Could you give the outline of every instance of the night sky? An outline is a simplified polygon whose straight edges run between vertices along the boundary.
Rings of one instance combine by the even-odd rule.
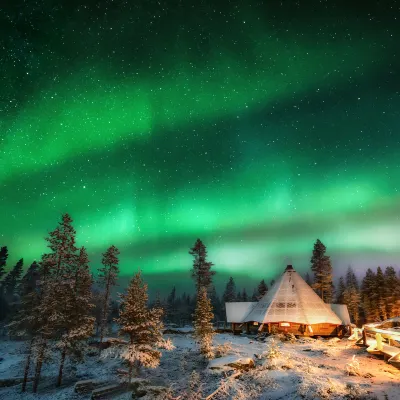
[[[28,265],[46,250],[44,238],[60,219],[61,213],[69,212],[74,220],[78,244],[87,246],[95,271],[102,253],[112,243],[121,250],[121,274],[130,275],[140,266],[148,278],[152,273],[155,281],[185,286],[190,279],[191,258],[188,251],[198,237],[204,241],[221,280],[227,274],[248,279],[274,278],[290,260],[301,273],[308,269],[313,243],[318,237],[326,244],[337,276],[350,264],[360,273],[368,267],[400,264],[400,3],[393,1],[370,1],[358,6],[349,1],[241,1],[189,0],[101,1],[5,0],[0,13],[0,245],[8,245],[11,264],[22,256]]]

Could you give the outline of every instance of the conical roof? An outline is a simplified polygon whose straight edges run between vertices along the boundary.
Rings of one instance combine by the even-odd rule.
[[[343,324],[336,314],[331,310],[330,305],[325,303],[292,267],[288,265],[283,274],[272,287],[260,300],[252,309],[243,320],[243,322],[257,322],[261,323],[280,322],[288,322],[304,324],[308,325],[322,323],[328,323],[340,325]]]

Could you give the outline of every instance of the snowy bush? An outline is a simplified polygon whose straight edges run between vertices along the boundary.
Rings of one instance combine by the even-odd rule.
[[[351,361],[347,363],[345,368],[348,375],[353,376],[359,376],[360,374],[360,365],[357,359],[356,360],[356,355],[353,355],[352,359]]]
[[[218,344],[217,347],[216,345],[214,351],[216,359],[224,356],[233,351],[232,345],[230,342],[226,342],[222,344]]]

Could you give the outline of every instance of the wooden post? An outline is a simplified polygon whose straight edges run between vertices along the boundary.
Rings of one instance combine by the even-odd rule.
[[[250,324],[248,321],[246,324],[246,334],[250,334]]]
[[[365,327],[362,331],[363,343],[364,346],[367,346],[367,341]]]
[[[234,323],[232,323],[232,328],[233,334],[235,332],[235,328],[236,324]]]

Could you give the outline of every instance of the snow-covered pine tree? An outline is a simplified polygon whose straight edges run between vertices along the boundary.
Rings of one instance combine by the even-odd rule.
[[[258,295],[257,293],[257,295],[258,299],[262,298],[268,291],[268,289],[267,284],[266,284],[264,279],[262,280],[261,280],[257,288]]]
[[[375,322],[379,321],[379,315],[377,302],[376,283],[376,274],[369,268],[366,272],[366,274],[362,282],[361,289],[361,301],[362,307],[364,311],[366,322]]]
[[[21,280],[21,283],[19,288],[20,302],[17,312],[8,326],[9,333],[14,336],[27,337],[27,352],[25,361],[24,374],[21,391],[26,392],[26,386],[30,369],[34,342],[37,331],[40,327],[38,324],[38,319],[36,318],[37,308],[39,304],[38,286],[39,276],[39,265],[35,262],[31,264],[31,265],[26,273]]]
[[[385,301],[387,314],[388,318],[392,318],[400,315],[400,280],[397,276],[395,269],[391,266],[387,266],[384,273],[385,285]]]
[[[0,248],[0,281],[5,273],[5,269],[8,256],[8,250],[7,246],[4,246]]]
[[[39,326],[38,333],[35,343],[37,350],[35,374],[33,386],[33,390],[36,394],[38,387],[42,368],[49,339],[55,339],[63,333],[68,323],[68,316],[71,306],[69,293],[71,284],[70,272],[76,263],[77,251],[75,244],[75,238],[76,232],[72,225],[73,219],[67,214],[63,214],[58,226],[54,231],[50,232],[46,240],[51,252],[43,255],[40,265],[40,301],[37,314]]]
[[[330,257],[325,255],[326,250],[325,246],[318,238],[314,245],[313,254],[311,261],[311,269],[314,273],[314,282],[312,286],[316,292],[321,298],[324,302],[328,303],[332,303],[333,289],[333,283],[332,268],[331,264]]]
[[[212,283],[212,279],[215,274],[215,271],[212,271],[211,268],[214,264],[211,262],[207,261],[207,251],[206,247],[200,239],[197,239],[193,247],[190,249],[189,254],[193,256],[193,263],[192,276],[195,281],[196,287],[196,292],[198,292],[200,288],[204,286],[208,291]]]
[[[61,386],[65,360],[67,356],[72,356],[77,360],[81,361],[83,356],[82,347],[82,341],[90,337],[93,331],[95,317],[91,316],[91,310],[94,306],[92,302],[92,294],[91,290],[92,284],[92,278],[89,268],[89,261],[86,249],[83,247],[79,250],[79,254],[76,259],[75,263],[70,270],[66,272],[65,278],[69,283],[66,289],[63,300],[67,306],[63,309],[66,314],[64,318],[66,322],[62,328],[61,335],[58,341],[58,347],[61,353],[61,356],[57,386]]]
[[[212,310],[211,302],[208,296],[206,287],[201,287],[197,297],[197,301],[196,308],[194,316],[194,326],[195,330],[194,335],[198,341],[200,345],[200,352],[207,358],[211,358],[214,356],[212,346],[212,342],[214,334],[213,326],[212,321],[214,317]]]
[[[112,287],[116,285],[119,271],[118,265],[119,263],[118,255],[120,254],[119,250],[112,244],[103,255],[102,262],[102,267],[98,271],[98,283],[104,290],[103,294],[102,315],[100,325],[100,339],[99,348],[101,353],[101,345],[104,336],[110,304],[111,291]]]
[[[162,316],[162,309],[158,308],[149,309],[147,306],[148,299],[147,286],[144,282],[140,270],[132,279],[127,289],[127,294],[120,294],[121,302],[121,308],[119,316],[116,320],[120,328],[119,332],[121,336],[128,336],[129,342],[122,354],[122,358],[129,364],[129,382],[131,382],[134,366],[137,370],[142,366],[149,368],[154,368],[158,366],[160,361],[161,355],[160,348],[173,349],[172,342],[163,338],[162,333],[163,325],[161,320]]]
[[[10,303],[14,303],[14,296],[16,295],[18,286],[20,281],[23,270],[23,259],[20,259],[16,264],[9,272],[4,279],[2,283],[2,287],[6,301],[10,304]]]
[[[344,293],[346,289],[344,278],[342,276],[339,278],[339,282],[337,292],[336,303],[339,304],[344,304]]]

